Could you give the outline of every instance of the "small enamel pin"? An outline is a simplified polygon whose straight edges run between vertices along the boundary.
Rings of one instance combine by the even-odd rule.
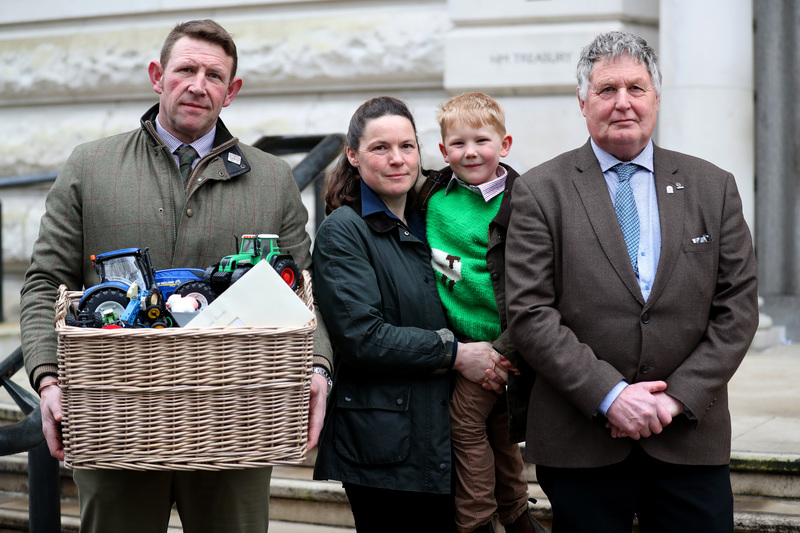
[[[675,188],[678,190],[680,190],[684,189],[684,187],[680,182],[676,182],[675,184]]]
[[[674,191],[672,186],[670,185],[666,187],[666,190],[667,194],[672,194]]]
[[[240,164],[241,162],[241,158],[242,157],[237,154],[233,153],[229,153],[228,156],[228,161],[229,161],[235,164]]]

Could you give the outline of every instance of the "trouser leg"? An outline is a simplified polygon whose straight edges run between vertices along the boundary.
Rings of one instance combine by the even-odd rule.
[[[494,453],[495,471],[495,494],[500,522],[505,525],[511,523],[528,510],[528,483],[524,473],[524,464],[519,444],[509,442],[509,424],[506,394],[500,396],[488,419],[488,431],[491,447]]]
[[[77,469],[72,473],[79,492],[82,533],[106,533],[110,531],[117,533],[163,533],[167,530],[172,503],[171,486],[172,472],[113,470],[85,470]]]
[[[490,444],[487,432],[487,419],[493,407],[498,401],[498,394],[485,389],[461,376],[457,375],[451,402],[451,444],[454,458],[455,488],[455,519],[458,530],[463,533],[469,532],[491,520],[493,514],[496,510],[494,454]]]
[[[730,480],[729,465],[713,466],[679,465],[666,463],[653,459],[642,452],[644,468],[653,474],[642,480],[642,487],[637,508],[640,531],[644,533],[685,533],[689,531],[702,531],[706,533],[734,533],[733,497]]]
[[[636,490],[628,462],[599,468],[556,468],[537,465],[536,469],[538,482],[550,501],[553,514],[552,533],[630,533],[635,512]]]
[[[351,507],[357,533],[407,533],[412,532],[429,533],[455,533],[455,526],[453,520],[453,497],[449,494],[438,494],[404,491],[369,487],[351,484],[343,484]]]
[[[175,472],[175,499],[185,533],[266,533],[269,525],[269,504],[271,468],[249,468],[236,470]]]

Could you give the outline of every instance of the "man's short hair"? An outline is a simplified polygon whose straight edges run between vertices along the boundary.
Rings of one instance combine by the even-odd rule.
[[[436,117],[444,140],[448,128],[459,122],[477,128],[487,125],[493,127],[503,138],[506,134],[505,121],[505,113],[502,107],[493,97],[477,92],[470,92],[453,97],[439,107]]]
[[[581,101],[585,101],[588,91],[589,79],[592,73],[595,62],[601,59],[616,59],[622,56],[628,56],[645,66],[651,78],[656,94],[660,95],[661,89],[661,74],[656,53],[643,38],[630,33],[616,31],[612,31],[597,36],[593,41],[582,50],[577,67],[578,93]]]
[[[161,67],[165,69],[169,59],[173,48],[176,42],[183,37],[188,37],[218,45],[224,50],[226,54],[232,58],[232,64],[231,81],[235,78],[238,62],[237,48],[231,35],[220,25],[214,21],[209,19],[203,20],[195,20],[177,24],[168,35],[162,47],[160,58]]]

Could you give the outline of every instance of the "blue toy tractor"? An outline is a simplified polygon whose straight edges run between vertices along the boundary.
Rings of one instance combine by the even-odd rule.
[[[126,327],[149,327],[160,328],[172,326],[174,321],[165,304],[170,295],[174,293],[183,296],[194,295],[202,309],[215,299],[216,295],[209,284],[203,281],[203,269],[179,268],[154,271],[147,248],[126,248],[90,257],[101,282],[86,290],[78,305],[77,325],[100,327],[111,324]]]

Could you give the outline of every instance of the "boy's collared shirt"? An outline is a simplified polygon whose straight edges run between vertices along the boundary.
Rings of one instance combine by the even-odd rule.
[[[504,167],[498,165],[496,172],[496,178],[486,183],[479,185],[470,185],[459,178],[454,171],[445,189],[445,195],[449,192],[454,184],[457,184],[481,195],[486,203],[500,194],[505,190],[505,184],[508,173]]]

